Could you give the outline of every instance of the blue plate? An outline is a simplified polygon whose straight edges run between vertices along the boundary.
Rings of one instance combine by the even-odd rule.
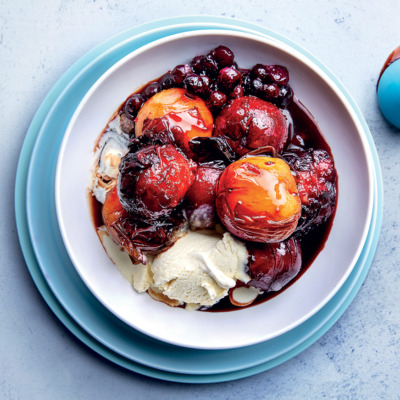
[[[348,98],[362,123],[374,157],[377,189],[375,193],[374,210],[369,235],[362,254],[351,275],[336,296],[316,315],[292,331],[273,340],[245,348],[220,351],[206,351],[181,348],[160,342],[141,334],[119,321],[96,300],[79,278],[66,253],[59,231],[55,214],[54,195],[54,175],[58,151],[66,127],[76,107],[88,89],[111,65],[133,50],[156,39],[183,31],[202,29],[232,29],[262,33],[300,49],[281,36],[257,26],[224,18],[192,17],[158,21],[127,31],[98,46],[75,64],[52,89],[39,109],[28,132],[21,154],[17,175],[16,190],[16,217],[21,244],[28,267],[39,290],[51,308],[68,329],[91,348],[108,359],[133,371],[161,379],[184,382],[217,382],[245,377],[270,368],[297,354],[316,340],[340,317],[357,292],[367,273],[374,255],[380,231],[382,203],[382,187],[379,164],[372,138],[359,110],[337,80],[332,77]],[[314,58],[301,49],[309,57],[315,62]],[[329,71],[318,63],[330,75]]]

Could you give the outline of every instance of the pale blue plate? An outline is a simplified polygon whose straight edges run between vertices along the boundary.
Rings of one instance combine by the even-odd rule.
[[[108,359],[133,371],[166,380],[185,382],[215,382],[242,378],[268,369],[292,357],[310,345],[332,326],[351,302],[366,276],[374,255],[379,235],[382,209],[382,183],[379,164],[372,138],[362,116],[354,102],[330,72],[305,51],[279,35],[249,23],[218,17],[189,17],[171,19],[150,23],[123,33],[98,46],[75,64],[52,89],[37,112],[29,130],[21,153],[16,182],[16,211],[17,225],[21,244],[28,267],[39,290],[53,311],[69,330],[91,348]],[[193,350],[169,345],[150,338],[136,331],[119,321],[96,300],[80,279],[68,257],[58,229],[54,201],[54,172],[59,148],[67,125],[76,107],[88,89],[111,65],[133,50],[159,38],[184,31],[210,28],[250,30],[275,38],[300,50],[320,66],[336,82],[353,106],[362,124],[374,158],[377,188],[375,193],[374,210],[369,234],[363,251],[351,275],[341,289],[323,309],[297,328],[273,340],[245,348],[220,351]]]

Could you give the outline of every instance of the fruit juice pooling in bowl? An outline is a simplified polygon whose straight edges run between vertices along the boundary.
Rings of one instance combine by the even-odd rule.
[[[99,236],[109,256],[138,292],[147,292],[155,299],[170,305],[206,311],[228,311],[260,303],[276,295],[301,276],[322,249],[329,233],[335,212],[337,192],[337,177],[330,149],[312,116],[295,96],[289,82],[289,72],[284,66],[257,64],[248,69],[239,68],[231,50],[222,45],[203,55],[197,55],[187,64],[178,65],[128,97],[112,117],[96,143],[92,165],[90,190],[93,219]]]

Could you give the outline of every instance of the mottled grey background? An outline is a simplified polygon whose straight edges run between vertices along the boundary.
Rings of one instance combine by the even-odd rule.
[[[400,132],[384,121],[377,107],[375,87],[379,71],[390,52],[400,44],[400,4],[398,0],[363,1],[340,0],[323,1],[291,0],[285,1],[255,0],[244,2],[233,0],[173,1],[149,0],[145,3],[134,0],[42,0],[38,1],[0,0],[0,108],[1,122],[0,169],[1,173],[0,208],[0,399],[214,399],[400,399],[399,371],[400,367],[400,258],[399,239],[400,205],[399,176]],[[99,43],[126,29],[159,18],[193,14],[224,16],[250,21],[272,29],[304,46],[332,70],[348,89],[361,109],[369,125],[377,147],[382,167],[385,196],[383,227],[377,254],[366,280],[356,298],[345,313],[329,332],[304,352],[276,368],[252,377],[233,382],[205,385],[174,384],[151,379],[126,371],[97,356],[69,333],[53,314],[39,294],[26,267],[19,247],[14,218],[14,185],[18,156],[29,124],[45,96],[59,78],[74,62]]]

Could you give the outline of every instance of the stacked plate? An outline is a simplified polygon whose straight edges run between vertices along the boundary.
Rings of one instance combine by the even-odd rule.
[[[95,351],[115,363],[137,373],[169,381],[197,383],[219,382],[246,377],[269,369],[289,359],[311,345],[332,326],[343,313],[358,291],[370,267],[377,245],[381,223],[382,203],[382,183],[376,150],[369,130],[359,110],[339,81],[317,60],[303,49],[281,36],[264,28],[244,22],[218,17],[185,17],[154,22],[127,31],[107,41],[93,50],[75,64],[55,85],[42,104],[33,120],[21,152],[16,181],[16,217],[20,241],[29,270],[41,294],[55,314],[74,335]],[[103,74],[127,55],[157,40],[177,34],[204,30],[233,31],[254,35],[292,49],[314,64],[327,75],[337,91],[350,106],[372,165],[371,170],[372,204],[361,246],[349,272],[324,304],[300,323],[273,337],[250,345],[219,349],[208,349],[174,345],[168,340],[162,341],[141,332],[119,318],[99,301],[81,278],[72,262],[61,235],[56,212],[55,185],[56,167],[61,144],[72,116],[87,93]]]

